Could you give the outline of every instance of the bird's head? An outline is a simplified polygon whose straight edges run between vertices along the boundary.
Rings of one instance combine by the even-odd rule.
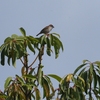
[[[53,28],[54,28],[54,27],[51,23],[49,26]]]

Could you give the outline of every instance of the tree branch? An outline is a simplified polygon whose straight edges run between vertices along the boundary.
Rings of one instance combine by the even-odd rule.
[[[22,59],[20,57],[20,60],[24,66],[24,63]]]
[[[35,59],[32,63],[32,64],[27,67],[29,68],[34,64],[37,59],[39,55],[40,54],[38,54]]]

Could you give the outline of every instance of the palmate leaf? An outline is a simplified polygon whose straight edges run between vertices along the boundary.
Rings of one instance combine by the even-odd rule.
[[[12,64],[15,68],[16,62],[16,60],[21,58],[24,54],[25,45],[24,47],[24,45],[25,37],[19,36],[15,34],[14,33],[11,37],[7,37],[4,41],[4,44],[0,47],[1,51],[0,51],[2,55],[1,56],[2,60],[1,58],[1,63],[3,66],[5,61],[3,60],[5,60],[4,57],[7,56],[7,61],[9,66],[12,61]],[[3,50],[4,48],[4,52]]]
[[[64,50],[63,45],[59,38],[58,39],[59,35],[55,33],[51,33],[53,34],[49,34],[48,36],[46,35],[42,35],[40,38],[36,38],[39,40],[41,46],[40,47],[44,46],[45,44],[47,49],[46,50],[47,55],[50,56],[51,56],[51,51],[52,53],[51,47],[55,48],[54,49],[55,54],[55,58],[58,58],[60,51],[61,48],[62,52]]]

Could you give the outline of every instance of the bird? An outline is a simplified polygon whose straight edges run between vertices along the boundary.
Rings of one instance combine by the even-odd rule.
[[[37,36],[44,33],[45,34],[47,34],[55,27],[51,24],[47,26],[42,29],[36,36]]]

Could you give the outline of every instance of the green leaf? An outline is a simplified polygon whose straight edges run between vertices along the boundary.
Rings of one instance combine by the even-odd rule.
[[[81,76],[84,72],[86,68],[86,67],[82,69],[78,75]]]
[[[57,59],[59,55],[59,49],[58,49],[56,44],[54,44],[54,48],[55,54],[55,59]]]
[[[19,42],[24,42],[26,38],[27,37],[19,36],[17,38],[16,36],[16,41]]]
[[[38,81],[41,86],[42,86],[42,82],[43,72],[41,67],[39,67],[38,72]]]
[[[50,95],[50,98],[52,98],[53,94],[54,96],[55,91],[53,87],[52,83],[50,79],[47,75],[44,75],[43,77],[48,83],[49,87],[53,93]]]
[[[61,81],[61,77],[57,75],[53,74],[49,74],[47,75],[55,79],[59,82]]]
[[[93,74],[94,66],[92,62],[90,65],[90,74],[92,75]]]
[[[51,57],[51,46],[50,39],[47,37],[46,39],[47,47],[46,51],[49,57],[50,55]]]
[[[60,39],[60,35],[56,33],[51,33],[54,35],[59,37]]]
[[[21,69],[21,72],[22,76],[26,75],[26,67],[24,65]]]
[[[97,79],[99,90],[100,93],[100,76],[98,75],[97,74]]]
[[[21,96],[21,98],[22,100],[25,100],[25,93],[23,92],[22,88],[19,86],[20,85],[14,84],[14,88],[15,90],[12,92],[13,93],[12,96],[14,96],[14,94],[16,95],[16,99],[19,93],[19,96]],[[14,91],[17,93],[15,94]],[[18,100],[19,100],[19,97]],[[17,94],[17,95],[16,94]]]
[[[27,36],[27,38],[30,42],[31,40],[32,45],[33,44],[37,42],[38,44],[39,40],[38,39],[33,37],[34,36]]]
[[[46,41],[48,50],[49,49],[51,49],[51,45],[50,40],[47,36]]]
[[[12,51],[12,64],[15,68],[16,64],[17,54],[15,51]]]
[[[4,48],[1,53],[1,65],[5,65],[5,48]]]
[[[0,94],[0,100],[5,100],[6,100],[7,96],[5,94],[1,93]],[[4,99],[4,98],[5,98],[6,99]]]
[[[45,43],[46,37],[47,36],[43,35],[40,37],[41,41],[41,43],[40,41],[41,45],[44,45]]]
[[[86,64],[83,64],[77,67],[75,71],[74,70],[74,75],[83,67],[88,63],[84,63]]]
[[[96,64],[99,66],[100,69],[100,61],[96,61],[96,62],[93,63]]]
[[[20,30],[23,36],[26,36],[26,30],[25,32],[24,28],[21,27]]]
[[[64,50],[62,42],[57,38],[58,37],[53,36],[53,40],[57,47],[60,49],[61,46],[62,52]]]
[[[29,49],[35,54],[35,51],[30,42],[31,41],[27,41]]]
[[[34,80],[36,80],[36,76],[32,75],[23,75],[23,77]]]
[[[30,72],[29,73],[31,76],[33,72],[34,72],[35,68],[31,68]]]
[[[47,81],[48,80],[45,80],[44,76],[42,80],[43,80],[43,98],[47,97],[48,98],[50,94],[50,90],[49,85]]]
[[[95,70],[93,70],[93,74],[94,80],[94,88],[96,88],[97,84],[97,76]]]
[[[14,34],[13,34],[12,33],[11,38],[15,38],[13,39],[18,38],[18,35]]]
[[[51,50],[47,48],[47,50],[46,51],[48,56],[51,56]]]
[[[11,56],[10,58],[9,56],[7,61],[9,66],[10,66]]]
[[[82,82],[85,87],[85,82],[83,78],[79,76],[78,77]]]
[[[36,85],[33,81],[33,83],[22,84],[23,87],[26,87],[30,90],[34,89],[32,88],[37,86]]]
[[[95,69],[98,74],[100,74],[100,67],[99,69],[97,65],[95,68]]]
[[[12,40],[11,37],[7,37],[4,41],[4,43],[7,43],[11,41]]]
[[[5,90],[9,85],[12,80],[12,77],[8,77],[5,82],[4,86]]]
[[[5,44],[2,44],[0,47],[0,52],[3,52],[1,51],[5,48]]]
[[[39,89],[36,88],[35,90],[36,96],[36,100],[41,100],[41,98]]]
[[[49,36],[50,38],[50,42],[52,43],[50,43],[53,47],[54,43],[53,39],[54,41],[53,36],[51,33]]]
[[[22,78],[17,75],[16,76],[17,80],[22,84],[24,84],[24,82]]]
[[[83,64],[91,61],[88,60],[83,60]]]
[[[89,73],[90,72],[86,71],[82,74],[82,78],[83,78],[85,82],[85,86],[84,90],[85,88],[85,92],[87,95],[88,91],[90,85],[88,77],[89,77]]]
[[[15,45],[16,47],[17,56],[16,54],[18,60],[19,59],[23,56],[24,56],[24,46],[20,43],[18,43]]]

